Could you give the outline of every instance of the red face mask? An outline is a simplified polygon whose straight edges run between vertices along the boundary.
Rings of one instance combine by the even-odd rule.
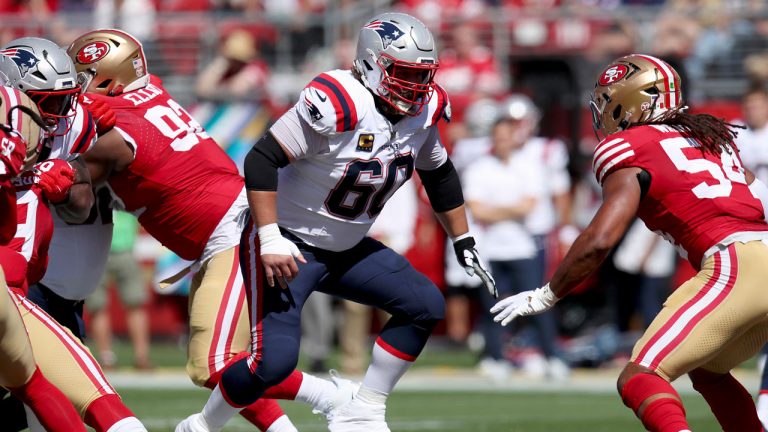
[[[76,115],[76,108],[77,98],[82,88],[79,85],[74,88],[65,90],[51,91],[29,90],[25,92],[37,105],[39,111],[45,122],[50,126],[57,126],[61,118],[67,119],[72,118]],[[65,130],[54,129],[53,135],[63,135],[67,133],[72,125],[68,120]]]
[[[404,114],[415,116],[419,114],[425,105],[429,103],[435,83],[434,76],[439,66],[438,63],[418,63],[399,61],[385,54],[379,58],[378,64],[381,68],[383,77],[381,87],[387,91],[388,96],[383,99],[398,111]]]

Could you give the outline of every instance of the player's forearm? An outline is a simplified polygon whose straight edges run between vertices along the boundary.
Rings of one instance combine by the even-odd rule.
[[[465,208],[464,204],[460,206],[448,211],[436,213],[435,214],[449,237],[454,238],[463,234],[465,234],[469,231]]]
[[[600,236],[588,228],[576,240],[557,269],[549,285],[557,297],[562,298],[589,276],[599,267],[610,251],[613,246],[614,242],[609,239]]]
[[[90,183],[79,183],[73,185],[70,189],[68,198],[65,202],[54,204],[54,207],[58,215],[65,221],[69,223],[76,224],[83,223],[88,217],[95,201],[92,188]]]
[[[268,224],[277,223],[277,192],[273,191],[260,191],[248,190],[247,195],[252,217],[256,226],[261,227]]]

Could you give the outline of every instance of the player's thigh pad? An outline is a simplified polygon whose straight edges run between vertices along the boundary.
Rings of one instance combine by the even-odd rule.
[[[17,306],[27,330],[36,362],[42,372],[51,383],[63,392],[72,403],[82,417],[91,403],[96,399],[103,396],[116,393],[105,377],[100,367],[88,350],[70,331],[59,324],[40,308],[30,301],[18,295],[13,294],[13,299]]]
[[[23,322],[6,286],[2,270],[0,268],[0,385],[8,387],[18,387],[25,384],[35,370],[35,361],[33,357],[33,352]]]
[[[445,315],[445,302],[442,294],[428,278],[413,268],[407,259],[372,238],[366,238],[348,251],[338,254],[337,261],[333,266],[332,272],[338,279],[338,285],[326,284],[322,290],[360,303],[378,307],[394,315],[404,315],[419,320],[442,320]]]
[[[692,370],[714,361],[717,369],[723,372],[755,354],[766,341],[764,328],[768,323],[768,297],[764,293],[764,285],[768,277],[768,246],[760,242],[736,243],[708,258],[697,275],[683,284],[668,298],[660,312],[634,347],[632,361],[656,371],[659,375],[671,381]]]
[[[239,246],[218,253],[205,263],[193,279],[189,297],[190,337],[188,352],[187,372],[194,383],[201,386],[205,385],[212,373],[221,370],[232,356],[241,352],[247,352],[250,346],[250,329],[248,313],[245,300],[245,292],[238,258]]]

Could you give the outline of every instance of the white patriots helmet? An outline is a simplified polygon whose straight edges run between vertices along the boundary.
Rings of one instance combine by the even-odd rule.
[[[364,85],[400,114],[416,116],[430,100],[434,86],[434,77],[438,67],[438,52],[435,40],[428,28],[419,20],[407,14],[401,13],[384,13],[376,16],[361,28],[358,40],[356,57],[353,62],[354,69],[359,75]]]
[[[24,37],[12,41],[0,48],[0,83],[17,89],[23,92],[35,102],[40,113],[49,125],[56,125],[61,118],[72,118],[75,114],[74,106],[80,91],[74,65],[64,49],[46,39],[34,37]]]

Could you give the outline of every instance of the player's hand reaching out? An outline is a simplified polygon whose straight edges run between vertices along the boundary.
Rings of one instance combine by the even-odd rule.
[[[101,100],[90,97],[86,94],[80,95],[79,103],[83,105],[84,108],[90,112],[96,125],[97,133],[98,135],[102,135],[113,129],[116,124],[116,114],[107,103]]]
[[[466,235],[467,236],[457,238],[453,244],[455,253],[458,261],[469,276],[477,275],[481,280],[483,284],[489,292],[494,298],[498,298],[498,292],[493,277],[483,264],[475,247],[476,243],[473,237]]]
[[[489,311],[494,315],[494,322],[500,322],[503,327],[519,316],[536,315],[551,309],[559,299],[550,288],[548,283],[544,286],[535,290],[525,291],[503,299],[496,303]]]
[[[281,288],[286,289],[288,284],[298,273],[298,267],[295,260],[297,259],[303,263],[307,262],[295,244],[281,235],[277,224],[273,223],[258,228],[258,232],[260,243],[260,253],[268,285],[274,287],[276,279]]]

